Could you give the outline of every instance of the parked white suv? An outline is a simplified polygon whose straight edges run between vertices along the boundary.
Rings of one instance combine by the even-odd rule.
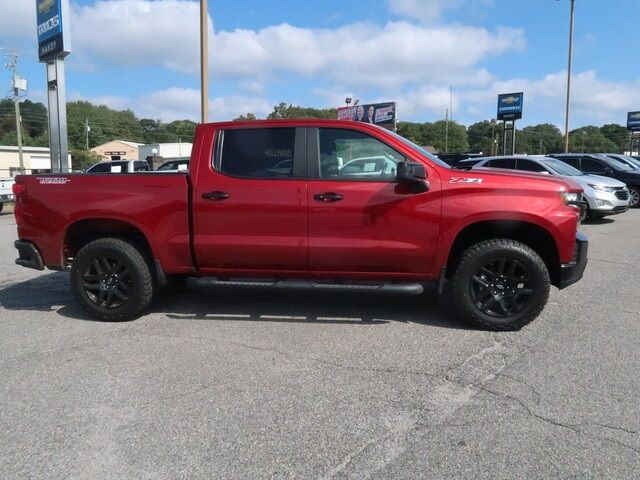
[[[472,170],[480,168],[500,168],[567,177],[579,185],[584,190],[584,198],[587,204],[585,215],[592,220],[606,216],[625,212],[629,209],[630,195],[628,188],[623,182],[607,177],[582,173],[582,172],[562,161],[551,157],[531,155],[514,155],[516,156],[493,157],[485,157],[473,166]]]
[[[12,178],[0,178],[0,211],[2,211],[5,203],[14,202],[14,196],[12,191],[12,187],[15,182]]]

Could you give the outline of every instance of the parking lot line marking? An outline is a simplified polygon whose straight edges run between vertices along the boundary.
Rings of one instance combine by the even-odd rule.
[[[250,318],[251,316],[252,315],[244,314],[208,314],[205,316],[220,318]]]
[[[362,321],[362,318],[354,317],[317,317],[317,320],[322,321]]]
[[[282,320],[280,319],[287,320],[304,320],[308,317],[304,316],[290,316],[282,315],[284,316],[272,315],[261,315],[260,318],[263,319],[267,319]]]

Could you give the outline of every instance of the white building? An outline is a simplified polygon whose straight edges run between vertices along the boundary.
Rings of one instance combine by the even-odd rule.
[[[142,145],[138,147],[138,160],[148,160],[152,157],[161,157],[164,161],[182,159],[189,159],[191,154],[192,147],[192,143],[187,143],[179,142],[177,143],[161,143]]]
[[[51,159],[49,147],[23,147],[23,161],[26,174],[47,173],[51,173]],[[7,178],[20,174],[20,166],[18,150],[18,146],[4,146],[0,145],[0,177]],[[69,164],[71,167],[71,157],[69,154]]]

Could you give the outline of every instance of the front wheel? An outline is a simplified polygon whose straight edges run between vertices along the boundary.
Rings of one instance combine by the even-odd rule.
[[[463,252],[452,276],[450,286],[451,304],[460,316],[482,327],[497,330],[517,330],[534,320],[542,311],[547,301],[550,288],[550,277],[545,263],[537,253],[526,245],[512,239],[494,239],[478,242]]]
[[[122,321],[137,318],[149,305],[153,296],[154,283],[149,262],[135,246],[125,241],[114,238],[104,238],[89,243],[79,251],[74,259],[71,270],[71,284],[75,297],[86,312],[95,318],[105,321]]]
[[[635,187],[629,187],[630,199],[630,205],[629,203],[630,208],[639,208],[640,206],[640,187],[639,187],[633,186]]]

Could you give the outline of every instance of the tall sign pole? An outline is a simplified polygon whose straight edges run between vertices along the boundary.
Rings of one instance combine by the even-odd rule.
[[[49,129],[49,137],[51,156],[51,168],[53,173],[65,173],[69,171],[66,107],[64,59],[70,52],[69,15],[69,0],[36,0],[37,18],[38,54],[40,62],[46,64]]]
[[[569,153],[569,127],[570,105],[571,81],[572,60],[573,50],[573,37],[574,15],[574,4],[575,0],[570,0],[570,17],[569,40],[568,62],[567,67],[567,82],[566,97],[565,120],[565,153]]]
[[[498,96],[497,119],[503,121],[503,143],[502,154],[506,156],[506,150],[507,144],[506,135],[507,131],[511,131],[511,155],[515,154],[516,136],[516,120],[522,118],[523,108],[523,92],[516,92],[518,93],[500,94]],[[510,126],[506,125],[510,122]]]
[[[200,0],[200,50],[201,84],[201,123],[208,123],[208,39],[208,0]]]

